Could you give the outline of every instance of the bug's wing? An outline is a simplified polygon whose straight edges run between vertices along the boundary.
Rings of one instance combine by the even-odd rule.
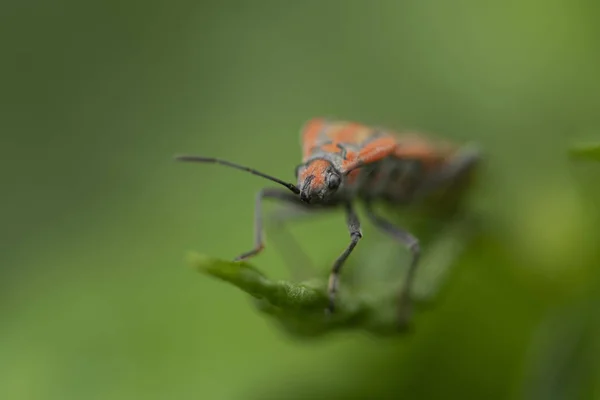
[[[372,129],[366,126],[357,123],[344,121],[330,120],[323,118],[316,118],[307,122],[303,128],[301,133],[304,159],[312,158],[320,153],[337,153],[341,150],[339,145],[350,147],[357,147],[372,134]]]
[[[329,120],[322,118],[309,120],[302,130],[303,158],[304,163],[313,158],[323,158],[336,161],[336,166],[343,174],[359,167],[382,159],[392,154],[396,147],[396,136],[382,129],[378,129],[354,122]]]
[[[433,140],[421,134],[413,133],[406,133],[401,135],[397,135],[396,140],[397,146],[393,153],[393,157],[400,159],[416,159],[420,160],[426,165],[433,165],[442,162],[458,150],[458,147],[452,143],[439,140]]]

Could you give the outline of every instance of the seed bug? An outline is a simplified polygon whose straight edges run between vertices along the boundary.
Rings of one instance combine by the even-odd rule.
[[[282,185],[287,189],[265,188],[258,192],[255,203],[255,245],[253,249],[238,256],[235,261],[245,260],[258,254],[264,249],[262,205],[264,199],[276,200],[309,210],[324,210],[342,207],[345,212],[350,241],[348,245],[333,263],[328,284],[329,303],[325,311],[328,315],[334,311],[340,272],[345,262],[362,237],[361,225],[355,209],[355,203],[362,202],[369,220],[378,228],[406,247],[410,251],[411,259],[399,294],[400,320],[402,324],[408,323],[412,309],[411,289],[421,253],[418,238],[403,228],[393,224],[374,210],[374,203],[380,202],[399,207],[408,205],[444,188],[450,190],[457,188],[463,183],[480,160],[480,153],[475,147],[457,145],[442,141],[435,141],[416,133],[398,133],[353,122],[315,118],[307,122],[301,130],[302,162],[295,170],[297,184],[288,183],[275,177],[245,166],[221,159],[187,155],[177,156],[176,160],[192,162],[215,163],[242,170]]]

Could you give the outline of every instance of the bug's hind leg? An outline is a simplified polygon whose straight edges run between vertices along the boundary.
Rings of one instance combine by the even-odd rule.
[[[401,288],[399,302],[399,322],[401,327],[405,327],[409,322],[412,315],[412,294],[411,292],[416,271],[419,264],[420,254],[420,247],[419,240],[409,232],[391,223],[374,212],[371,202],[366,202],[366,208],[367,216],[375,226],[391,236],[405,246],[406,246],[411,253],[411,261],[404,281]]]

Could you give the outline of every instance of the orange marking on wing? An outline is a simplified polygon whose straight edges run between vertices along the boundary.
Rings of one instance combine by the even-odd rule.
[[[317,118],[311,120],[306,123],[302,131],[303,158],[309,156],[318,139],[319,135],[325,124],[325,120],[321,118]]]
[[[369,131],[369,128],[365,127],[365,126],[358,123],[341,121],[329,121],[327,125],[326,129],[324,133],[327,138],[333,142],[348,143],[356,143],[357,133],[363,130]],[[361,135],[365,138],[367,136]]]
[[[357,144],[361,144],[375,133],[375,130],[369,127],[362,125],[357,125],[355,130],[352,133],[352,137],[348,138],[348,142],[354,143]]]
[[[355,162],[360,153],[350,150],[348,150],[346,154],[346,158],[345,161],[348,162]]]
[[[323,145],[321,148],[322,151],[330,153],[335,153],[340,151],[340,149],[337,145],[336,143],[330,143]]]
[[[404,158],[419,159],[428,164],[433,164],[441,161],[453,151],[454,147],[447,143],[436,143],[435,145],[425,139],[414,136],[415,137],[406,137],[399,141],[393,155],[398,158]]]
[[[361,125],[354,123],[343,123],[338,131],[333,135],[332,134],[332,139],[337,143],[355,143],[354,139],[356,132],[360,129]]]
[[[364,146],[354,159],[346,161],[343,166],[345,171],[348,171],[358,167],[364,164],[368,164],[379,161],[393,153],[397,145],[396,139],[394,137],[388,136],[373,141]]]
[[[370,137],[375,132],[370,128],[357,123],[342,122],[338,122],[328,126],[325,135],[332,141],[322,146],[319,150],[330,153],[342,153],[341,145],[343,147],[348,144],[358,145]],[[353,150],[346,149],[346,160],[352,160],[356,158],[357,153],[352,151]]]
[[[334,143],[347,144],[359,144],[361,143],[374,133],[373,129],[361,124],[353,122],[339,122],[335,125],[335,129],[328,130],[328,136]]]

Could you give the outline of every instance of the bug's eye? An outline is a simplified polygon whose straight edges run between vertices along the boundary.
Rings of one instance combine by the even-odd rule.
[[[328,183],[328,188],[334,190],[332,189],[337,189],[340,185],[341,184],[341,180],[340,176],[336,174],[333,174],[329,176]]]

